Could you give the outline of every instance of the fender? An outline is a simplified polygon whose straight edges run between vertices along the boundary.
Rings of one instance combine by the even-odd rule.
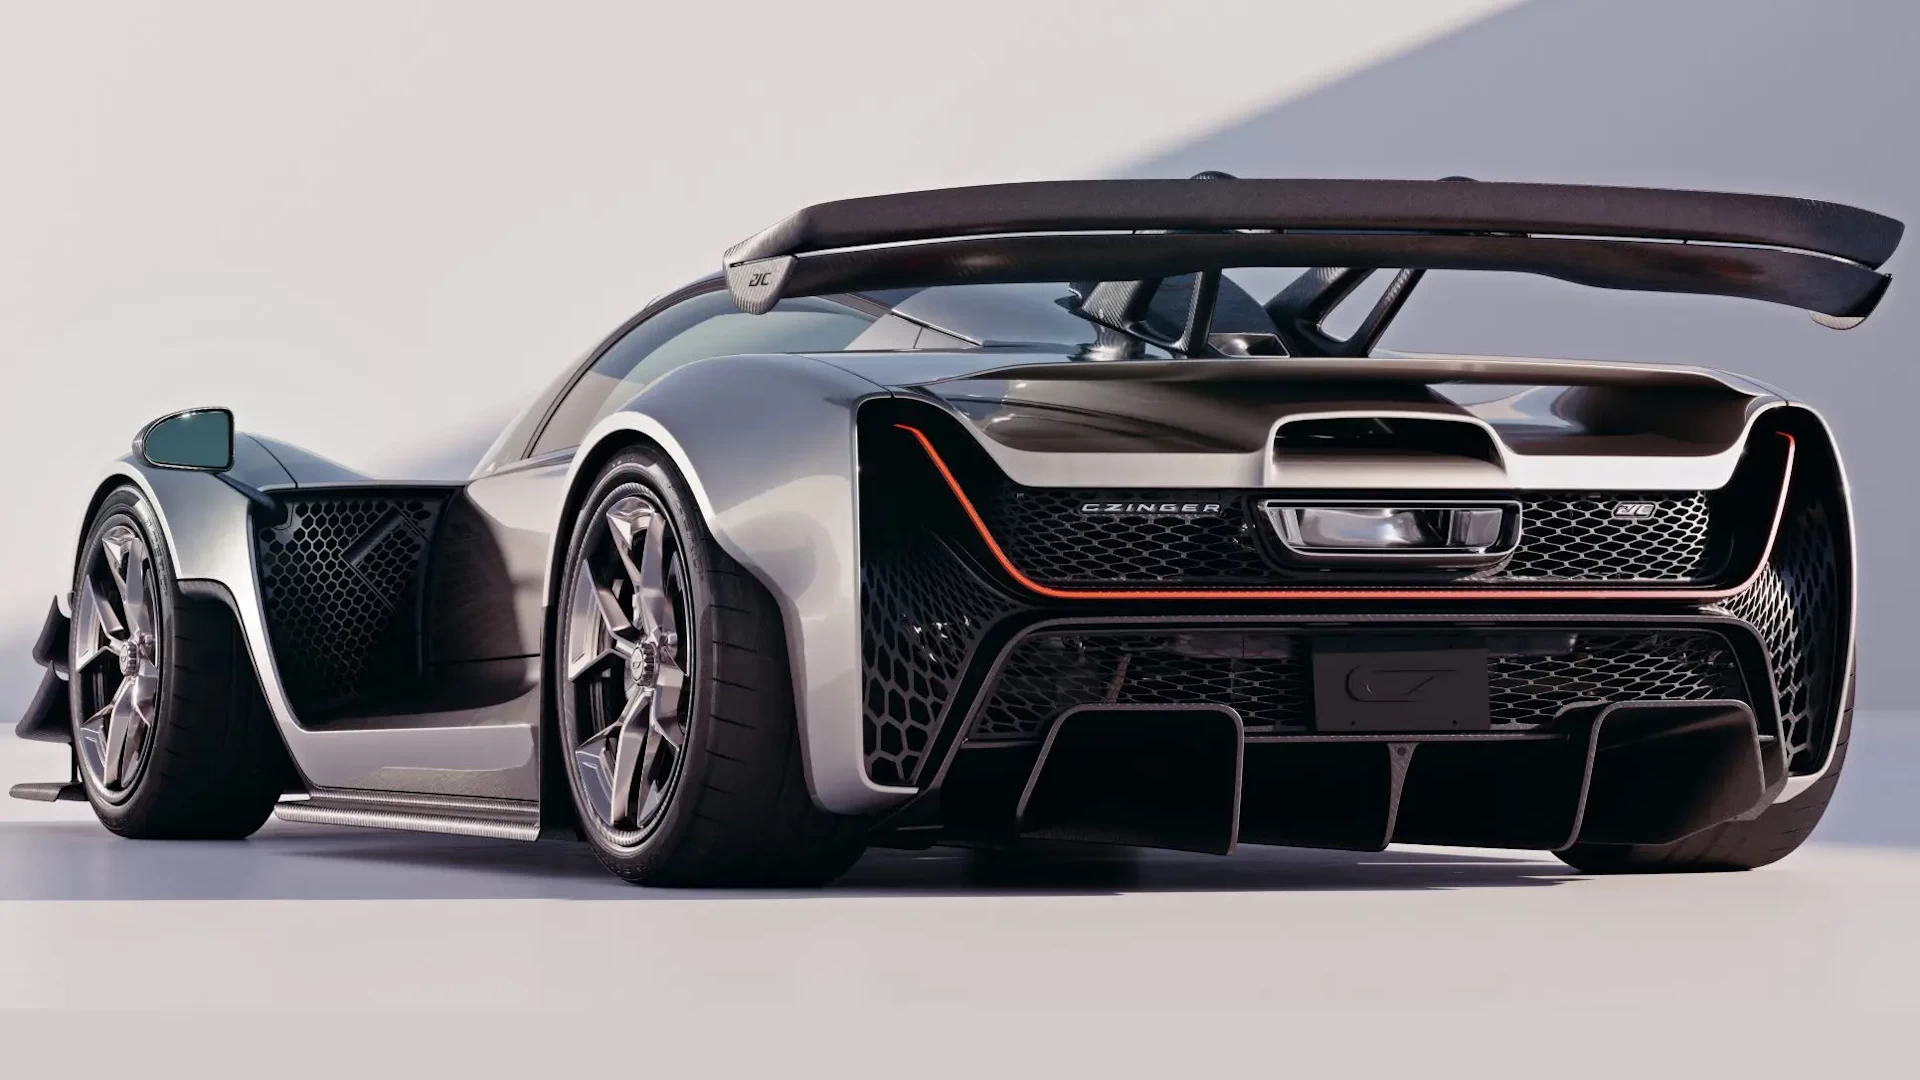
[[[1774,801],[1778,803],[1790,801],[1804,794],[1826,776],[1834,765],[1842,717],[1852,701],[1856,676],[1859,576],[1858,543],[1854,520],[1851,490],[1844,459],[1830,425],[1817,407],[1794,399],[1788,406],[1807,415],[1823,435],[1830,451],[1837,497],[1833,502],[1838,545],[1845,558],[1843,574],[1846,580],[1846,607],[1843,620],[1843,642],[1837,658],[1839,677],[1834,680],[1832,709],[1835,720],[1818,770],[1809,774],[1789,777]]]

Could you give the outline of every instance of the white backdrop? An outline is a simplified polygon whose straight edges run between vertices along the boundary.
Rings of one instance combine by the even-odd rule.
[[[215,403],[234,407],[242,423],[377,474],[462,475],[519,400],[652,295],[715,267],[724,247],[809,201],[924,186],[1011,179],[1090,176],[1199,135],[1505,6],[1509,0],[1379,0],[1341,5],[1259,2],[1165,3],[980,0],[946,6],[859,2],[685,4],[581,3],[46,3],[0,0],[0,371],[7,377],[0,432],[8,527],[0,531],[0,723],[30,691],[24,644],[63,578],[64,548],[95,468],[123,452],[141,422],[173,407]],[[1249,50],[1243,62],[1222,62],[1219,43],[1178,34],[1186,23],[1233,27]]]

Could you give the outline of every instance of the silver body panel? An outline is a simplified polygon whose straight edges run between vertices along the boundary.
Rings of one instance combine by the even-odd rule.
[[[463,658],[523,667],[524,691],[484,707],[346,724],[308,725],[295,714],[278,671],[256,570],[248,497],[214,475],[152,468],[129,457],[108,468],[101,483],[133,483],[152,500],[181,579],[214,583],[230,596],[269,707],[304,778],[315,789],[406,792],[528,802],[539,798],[540,686],[546,612],[566,531],[566,504],[611,447],[644,438],[667,454],[685,480],[717,543],[766,587],[785,617],[808,782],[820,807],[847,814],[884,811],[915,791],[873,783],[864,766],[856,413],[867,400],[901,395],[933,403],[954,415],[1013,479],[1036,486],[1300,488],[1394,486],[1503,489],[1703,490],[1725,484],[1758,416],[1789,401],[1735,375],[1669,367],[1460,357],[1087,363],[1045,348],[719,357],[673,369],[592,428],[577,451],[521,462],[509,439],[498,442],[461,492],[498,559],[511,612],[494,655]],[[1447,418],[1485,433],[1497,454],[1483,462],[1381,459],[1365,464],[1275,455],[1274,436],[1285,423],[1347,415]],[[241,439],[233,479],[267,490],[379,486],[332,463],[278,443]],[[1100,449],[1075,449],[1071,433],[1045,446],[998,419],[1066,407],[1099,416]],[[1581,421],[1581,409],[1610,394],[1628,403],[1667,397],[1695,405],[1621,435]],[[1355,383],[1454,388],[1418,404],[1355,401]],[[1204,450],[1170,448],[1188,436],[1210,440]],[[1780,797],[1797,796],[1815,779],[1801,776]]]

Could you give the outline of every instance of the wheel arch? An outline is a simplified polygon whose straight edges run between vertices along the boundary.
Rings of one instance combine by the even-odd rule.
[[[855,414],[863,402],[892,394],[868,379],[811,357],[744,355],[705,360],[669,371],[587,432],[568,471],[565,495],[546,559],[544,645],[550,649],[559,569],[586,488],[610,456],[636,444],[653,447],[676,469],[714,541],[771,595],[779,611],[792,677],[808,788],[818,808],[842,815],[870,814],[898,804],[914,790],[876,785],[866,773],[861,719],[863,661],[859,637]]]
[[[60,586],[35,641],[31,657],[46,670],[22,717],[14,726],[18,738],[72,745],[69,687],[71,660],[70,628],[73,615],[73,583],[84,555],[84,547],[93,523],[109,496],[128,487],[142,494],[161,526],[160,541],[171,556],[175,549],[161,503],[131,461],[117,463],[95,482],[69,545],[64,584]]]
[[[541,653],[543,660],[540,729],[541,820],[543,832],[576,825],[574,807],[559,767],[561,748],[557,740],[557,689],[545,669],[558,647],[557,627],[560,608],[559,590],[564,574],[564,564],[581,509],[606,464],[624,452],[638,448],[660,455],[694,497],[695,509],[709,533],[714,533],[712,505],[685,452],[664,428],[641,421],[652,419],[640,413],[631,413],[637,419],[604,425],[585,441],[570,466],[544,569]],[[779,613],[790,664],[796,662],[794,631],[784,606]],[[771,588],[758,571],[742,562],[743,567],[762,588]]]
[[[84,551],[84,546],[93,521],[108,498],[116,491],[129,487],[138,491],[151,507],[163,534],[160,539],[167,547],[170,557],[177,552],[165,506],[138,467],[129,462],[116,462],[114,466],[97,480],[80,516],[69,545],[66,578],[58,597],[62,612],[72,617],[72,583]]]
[[[267,723],[290,764],[295,761],[291,747],[267,700],[259,659],[247,634],[238,601],[224,582],[205,578],[177,579],[177,585],[183,599],[218,611],[220,618],[231,621],[232,631],[241,646],[239,660],[251,682],[251,692],[260,708],[249,712],[250,716]],[[305,778],[295,766],[288,770],[290,780],[298,784],[301,791],[306,788]]]
[[[232,630],[242,647],[240,660],[263,707],[267,702],[261,660],[230,585],[215,577],[187,572],[183,567],[198,564],[193,554],[184,562],[169,506],[141,466],[130,457],[114,463],[93,485],[71,542],[65,583],[55,598],[57,610],[70,620],[72,616],[72,582],[85,555],[85,544],[93,524],[108,499],[116,492],[127,488],[136,491],[147,504],[161,533],[154,539],[164,547],[175,574],[175,586],[184,601],[217,609],[221,619],[231,620]],[[64,637],[49,647],[58,651],[49,657],[64,665],[72,662],[70,641]],[[283,749],[291,750],[270,706],[251,714],[268,719]],[[217,483],[210,477],[199,478]]]
[[[1827,505],[1843,582],[1838,644],[1832,659],[1836,673],[1828,690],[1830,723],[1821,752],[1819,769],[1810,773],[1792,776],[1775,800],[1776,804],[1797,800],[1816,787],[1836,766],[1842,739],[1843,718],[1851,713],[1858,680],[1859,543],[1850,482],[1836,432],[1818,408],[1798,399],[1787,402],[1781,409],[1782,416],[1795,427],[1805,451],[1798,457],[1808,471],[1805,482],[1829,496]]]
[[[564,574],[562,566],[571,544],[576,519],[593,483],[608,461],[629,448],[644,447],[664,455],[668,452],[655,441],[636,429],[618,429],[590,444],[584,444],[571,465],[543,569],[541,637],[541,695],[539,717],[539,818],[543,835],[581,828],[563,769],[563,749],[559,741],[557,687],[547,675],[558,646],[557,626],[560,608],[557,592]]]

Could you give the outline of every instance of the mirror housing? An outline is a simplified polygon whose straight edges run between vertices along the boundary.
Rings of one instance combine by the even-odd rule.
[[[232,468],[234,458],[234,419],[231,411],[224,408],[196,408],[168,414],[151,422],[137,436],[133,445],[134,452],[146,464],[157,467],[220,473]]]

